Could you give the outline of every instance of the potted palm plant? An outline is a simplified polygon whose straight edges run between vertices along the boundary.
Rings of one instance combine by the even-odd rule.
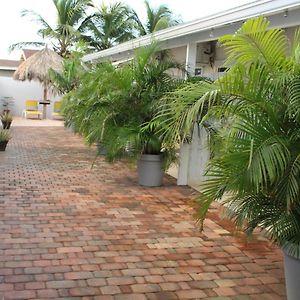
[[[7,144],[11,137],[9,131],[7,129],[4,129],[0,130],[0,151],[5,151]]]
[[[71,115],[73,123],[79,132],[84,135],[89,143],[100,143],[105,148],[107,153],[106,157],[108,161],[125,158],[138,161],[139,183],[146,186],[158,186],[162,184],[162,176],[164,166],[171,156],[172,151],[166,149],[162,143],[160,136],[156,134],[154,129],[144,129],[144,124],[151,120],[158,108],[158,100],[164,93],[173,89],[179,83],[168,74],[168,70],[172,68],[182,68],[179,64],[165,54],[163,60],[157,58],[158,47],[155,43],[146,48],[139,49],[131,62],[117,68],[110,63],[101,63],[85,74],[82,79],[82,83],[77,90],[68,96],[66,108],[70,107],[69,114],[67,110],[64,115]]]
[[[160,138],[155,133],[148,130],[141,130],[140,134],[141,150],[141,154],[138,160],[138,184],[145,186],[159,186],[162,184],[163,176],[163,167],[162,144]]]
[[[178,85],[179,81],[172,78],[168,73],[169,69],[176,68],[182,69],[180,65],[171,58],[165,52],[162,59],[157,58],[158,46],[154,44],[146,48],[137,51],[132,64],[124,68],[121,72],[126,72],[120,76],[130,78],[131,85],[127,85],[127,89],[120,89],[120,95],[123,99],[119,116],[115,115],[114,120],[120,118],[120,122],[109,123],[116,135],[116,139],[110,139],[112,130],[107,131],[109,134],[105,140],[111,140],[107,145],[108,153],[108,158],[127,155],[136,159],[138,163],[138,184],[145,186],[161,186],[162,182],[164,170],[175,157],[174,152],[174,148],[167,148],[162,141],[161,137],[155,128],[144,125],[152,119],[159,107],[159,100],[165,93],[170,91]],[[110,143],[116,140],[120,143]],[[124,90],[126,96],[124,97]]]
[[[4,129],[9,129],[11,125],[13,118],[12,114],[8,112],[5,112],[0,116],[3,128]]]
[[[202,225],[211,203],[215,200],[225,204],[227,214],[239,228],[250,234],[257,228],[264,230],[265,234],[283,250],[284,255],[287,295],[289,300],[300,299],[299,281],[300,275],[300,60],[300,29],[296,31],[294,40],[290,48],[283,29],[268,29],[268,19],[261,17],[247,21],[235,34],[222,37],[220,41],[228,52],[227,65],[232,66],[222,78],[211,84],[206,82],[182,87],[173,93],[170,103],[161,115],[170,116],[164,119],[165,135],[168,139],[186,136],[196,121],[203,123],[209,120],[220,120],[214,126],[216,149],[206,172],[207,179],[202,186],[201,193],[198,200],[199,206],[198,214]],[[217,126],[220,121],[223,126]],[[198,96],[194,97],[196,91]],[[209,108],[207,113],[205,107]]]

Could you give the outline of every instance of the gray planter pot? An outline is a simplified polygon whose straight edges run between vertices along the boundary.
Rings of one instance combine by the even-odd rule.
[[[284,249],[283,248],[284,259],[285,279],[286,283],[287,299],[290,300],[299,300],[300,298],[300,289],[299,285],[300,271],[300,257],[293,257],[287,254],[286,250]]]
[[[156,155],[146,154],[141,156],[140,160],[138,162],[138,183],[143,186],[153,187],[162,185],[163,175],[162,163],[162,159],[161,155]]]
[[[97,151],[99,155],[103,155],[103,156],[107,155],[107,151],[103,146],[101,143],[102,142],[96,142],[97,150]]]
[[[65,128],[69,131],[73,133],[77,133],[75,132],[75,128],[74,123],[70,123],[72,124],[67,125]]]

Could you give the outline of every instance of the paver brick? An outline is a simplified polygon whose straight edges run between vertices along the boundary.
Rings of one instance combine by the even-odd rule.
[[[163,291],[172,291],[179,290],[180,288],[178,284],[173,282],[163,282],[165,283],[160,283],[160,286]]]
[[[105,286],[100,288],[102,293],[102,294],[106,295],[109,295],[120,294],[121,292],[120,288],[117,286]]]
[[[45,283],[43,282],[27,282],[29,283],[25,283],[25,289],[32,290],[37,290],[44,289],[45,287]]]
[[[221,279],[213,281],[220,287],[231,287],[236,286],[236,283],[234,281],[227,279]]]
[[[228,287],[220,287],[212,289],[220,296],[233,296],[238,294],[232,289],[233,288]]]
[[[51,289],[72,288],[77,286],[76,281],[68,280],[62,280],[60,281],[50,281],[46,283],[47,288]]]
[[[4,293],[4,299],[12,300],[16,300],[20,299],[24,300],[25,299],[32,299],[36,298],[36,293],[37,292],[28,290],[25,290],[21,291],[11,291]]]
[[[57,247],[57,252],[60,253],[68,253],[81,252],[84,250],[80,247],[59,247],[58,249]]]
[[[126,269],[122,270],[122,273],[127,276],[144,276],[149,275],[149,271],[145,269]]]
[[[29,282],[33,281],[33,275],[9,275],[11,276],[6,276],[5,278],[5,282],[10,283],[25,282]]]
[[[96,287],[103,286],[107,285],[106,280],[101,278],[91,278],[87,280],[87,284],[90,286],[94,286]]]
[[[195,223],[191,201],[196,192],[190,188],[176,186],[176,181],[167,175],[164,179],[164,186],[155,189],[137,186],[136,170],[121,162],[109,165],[103,157],[98,157],[91,169],[96,153],[95,147],[87,147],[80,137],[60,127],[13,127],[11,140],[5,153],[0,154],[0,241],[0,295],[6,299],[43,299],[88,300],[203,299],[233,300],[256,299],[286,299],[281,251],[265,240],[258,239],[255,232],[252,242],[246,243],[243,234],[234,235],[229,232],[233,225],[219,217],[221,207],[215,203],[208,214],[203,233],[200,233]]]
[[[30,268],[25,268],[24,271],[25,274],[39,274],[43,272],[43,269],[40,267],[28,267]]]
[[[38,293],[38,297],[43,298],[41,299],[56,298],[58,297],[58,293],[57,290],[53,289],[40,289],[36,292]]]
[[[187,274],[173,274],[171,275],[164,275],[163,277],[167,283],[169,281],[172,282],[179,282],[190,281],[193,279]]]
[[[0,292],[8,291],[13,290],[13,286],[14,288],[13,284],[4,283],[0,283]]]
[[[173,300],[178,299],[177,295],[175,293],[171,292],[162,291],[164,292],[160,292],[147,294],[147,299],[152,300]]]
[[[157,284],[134,284],[130,286],[132,287],[133,292],[138,293],[148,293],[157,292],[161,290],[160,286]]]
[[[83,272],[68,272],[64,274],[65,279],[69,280],[80,279],[88,279],[93,277],[93,276],[92,272],[87,272],[81,271]]]
[[[185,290],[177,291],[176,293],[180,300],[181,299],[196,299],[207,298],[207,296],[203,291],[199,289],[195,290],[196,289],[192,289],[190,290]]]
[[[123,294],[121,295],[115,295],[114,298],[116,300],[147,300],[147,297],[143,294]]]
[[[109,285],[126,285],[135,284],[136,282],[135,278],[133,277],[124,276],[120,277],[115,277],[107,278],[107,281]]]

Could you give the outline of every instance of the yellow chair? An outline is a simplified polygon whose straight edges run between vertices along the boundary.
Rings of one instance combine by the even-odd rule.
[[[36,100],[26,100],[25,105],[25,109],[22,114],[26,119],[30,117],[30,116],[33,117],[33,116],[38,118],[39,119],[41,118],[42,114],[43,113],[38,110],[38,101]]]
[[[53,119],[63,119],[63,116],[61,112],[61,101],[55,101],[54,104],[54,110],[52,114]]]

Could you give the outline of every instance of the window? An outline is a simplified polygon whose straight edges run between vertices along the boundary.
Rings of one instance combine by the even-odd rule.
[[[202,69],[200,68],[195,68],[195,76],[200,76],[202,73]]]
[[[219,67],[218,69],[218,73],[223,73],[229,70],[229,68],[227,67]]]

